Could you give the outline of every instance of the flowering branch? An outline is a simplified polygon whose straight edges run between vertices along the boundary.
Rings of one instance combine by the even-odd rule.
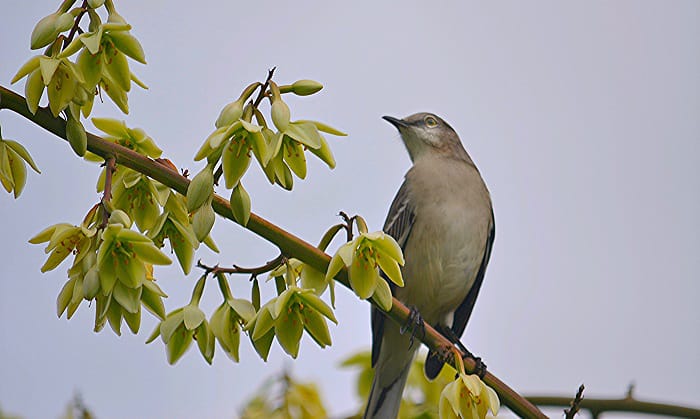
[[[87,150],[104,158],[114,156],[117,163],[137,171],[156,180],[181,194],[186,194],[190,181],[172,169],[151,159],[119,145],[104,140],[96,135],[87,133]],[[283,254],[295,257],[317,270],[326,272],[331,257],[311,244],[291,234],[252,212],[245,228],[276,245]],[[24,117],[61,138],[66,140],[66,121],[60,118],[53,117],[48,109],[40,107],[34,115],[29,111],[25,98],[0,85],[0,109],[8,109]],[[495,376],[487,372],[482,380],[497,392],[501,402],[521,417],[547,418],[542,412]],[[425,324],[425,335],[420,338],[429,348],[436,349],[454,346],[450,341],[428,324]],[[391,309],[385,315],[399,324],[405,324],[409,317],[409,309],[394,297]],[[212,204],[216,214],[235,222],[229,200],[214,194]],[[337,281],[349,288],[347,269],[342,269],[335,277]],[[475,371],[476,363],[472,358],[463,358],[465,370],[470,373]]]

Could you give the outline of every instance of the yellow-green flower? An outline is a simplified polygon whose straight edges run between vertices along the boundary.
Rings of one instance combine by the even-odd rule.
[[[371,297],[380,286],[385,291],[377,268],[381,269],[392,282],[399,286],[403,286],[403,280],[400,268],[405,263],[401,249],[397,242],[390,236],[380,231],[371,233],[363,232],[356,238],[340,247],[331,260],[326,275],[327,280],[334,278],[343,266],[347,267],[350,284],[357,295],[364,299]]]
[[[456,380],[446,386],[441,393],[439,405],[439,417],[442,419],[455,418],[470,419],[475,418],[484,419],[489,409],[495,416],[498,412],[500,405],[497,395],[494,390],[489,387],[476,375],[469,375],[460,373]]]

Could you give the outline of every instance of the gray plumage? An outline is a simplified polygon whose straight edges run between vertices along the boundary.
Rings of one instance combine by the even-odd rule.
[[[495,234],[493,213],[489,193],[478,170],[461,143],[455,131],[441,118],[429,113],[418,113],[403,119],[383,117],[398,129],[413,163],[390,208],[383,230],[396,239],[403,250],[406,262],[402,270],[405,287],[392,287],[393,295],[407,305],[417,309],[425,321],[442,331],[449,327],[460,337],[472,311],[488,262]],[[372,329],[373,333],[372,364],[376,371],[364,418],[391,419],[396,418],[408,373],[417,345],[410,346],[410,333],[401,334],[399,325],[392,321],[387,321],[382,311],[372,308]],[[434,353],[430,353],[426,362],[426,376],[435,378],[443,366]]]

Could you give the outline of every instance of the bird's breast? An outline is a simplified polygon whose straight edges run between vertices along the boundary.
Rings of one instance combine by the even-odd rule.
[[[420,177],[426,181],[412,183],[411,193],[415,198],[415,221],[404,249],[406,263],[402,270],[406,286],[396,291],[397,298],[419,310],[424,319],[433,324],[443,321],[446,315],[455,310],[464,299],[474,282],[483,257],[491,221],[490,198],[478,172],[471,167],[459,167],[453,170],[442,165],[440,172]]]

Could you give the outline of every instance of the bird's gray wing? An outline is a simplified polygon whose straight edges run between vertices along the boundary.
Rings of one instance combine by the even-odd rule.
[[[403,251],[414,223],[415,217],[414,209],[409,199],[406,181],[404,181],[396,195],[390,207],[383,229],[383,231],[393,237],[397,242]],[[372,336],[372,367],[376,364],[380,351],[385,319],[385,315],[379,309],[372,307],[371,314]],[[388,282],[393,294],[395,286],[392,282],[384,278]]]
[[[495,238],[495,221],[492,209],[491,211],[491,227],[488,235],[482,260],[474,282],[466,297],[456,310],[453,317],[453,323],[451,328],[455,336],[460,337],[463,333],[473,310],[479,291],[484,279],[485,273],[490,257],[492,248]],[[439,373],[444,363],[439,358],[435,352],[430,351],[425,363],[425,374],[430,379],[434,379]],[[445,335],[439,326],[438,330]]]

